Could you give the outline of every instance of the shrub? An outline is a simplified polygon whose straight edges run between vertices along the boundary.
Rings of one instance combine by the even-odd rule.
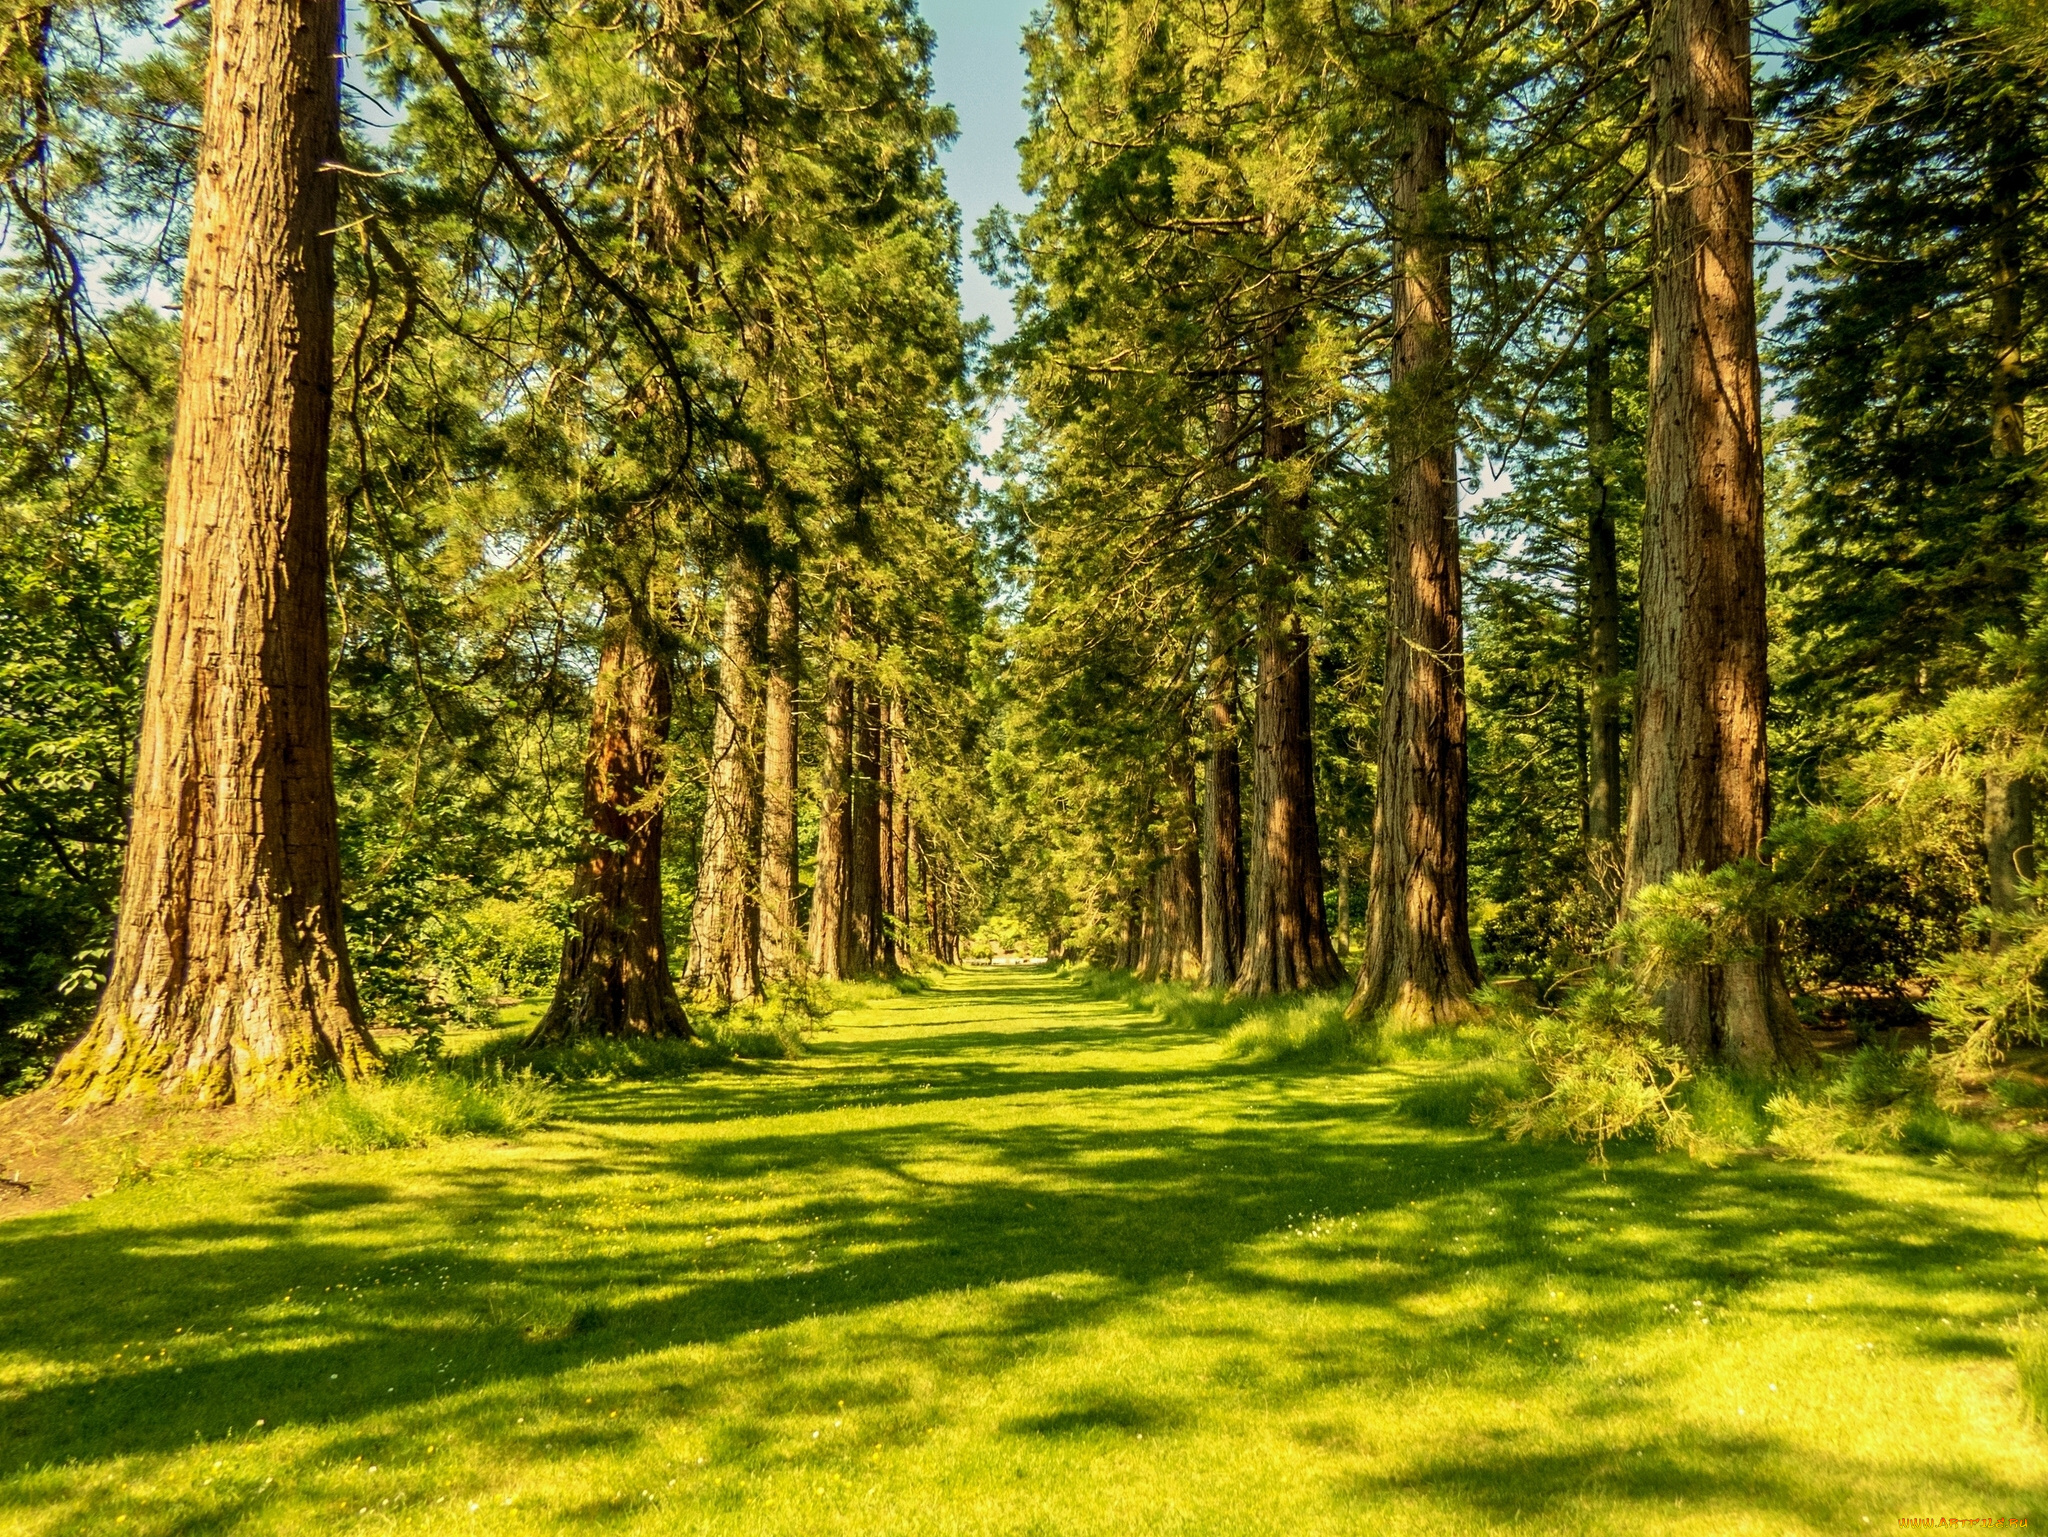
[[[1524,1044],[1543,1091],[1514,1098],[1498,1091],[1486,1095],[1472,1118],[1503,1131],[1510,1140],[1568,1140],[1592,1145],[1591,1161],[1605,1167],[1607,1142],[1648,1132],[1660,1147],[1692,1147],[1696,1136],[1690,1117],[1674,1096],[1691,1075],[1680,1052],[1657,1038],[1659,1011],[1630,976],[1608,973],[1573,991],[1559,1013],[1535,1017],[1527,1026]]]
[[[2048,1040],[2048,911],[2041,905],[2048,896],[2048,882],[2035,882],[2022,887],[2022,909],[2007,914],[1980,907],[1970,915],[1970,926],[1980,944],[1942,957],[1931,970],[1936,983],[1924,1007],[1934,1020],[1935,1036],[1950,1050],[1953,1071],[1978,1072],[1994,1066],[2016,1042]]]

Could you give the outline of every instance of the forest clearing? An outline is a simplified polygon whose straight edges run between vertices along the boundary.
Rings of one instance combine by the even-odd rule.
[[[2048,1518],[2048,882],[2037,853],[2048,773],[2048,0],[292,0],[25,0],[0,10],[0,1526],[21,1531],[1799,1532]]]
[[[1945,1513],[2048,1519],[2048,1441],[2025,1433],[2009,1362],[2014,1301],[2048,1285],[2048,1220],[2037,1200],[1896,1156],[1799,1165],[1747,1157],[1713,1169],[1641,1148],[1601,1173],[1575,1148],[1508,1147],[1468,1119],[1490,1059],[1447,1049],[1277,1069],[1232,1058],[1214,1024],[1167,1018],[1083,980],[1021,970],[949,972],[933,989],[881,995],[836,1014],[801,1057],[746,1070],[568,1087],[545,1131],[158,1177],[46,1218],[0,1224],[0,1433],[6,1530],[916,1533],[1839,1532]]]

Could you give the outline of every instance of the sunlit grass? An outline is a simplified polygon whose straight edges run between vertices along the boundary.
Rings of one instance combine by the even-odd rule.
[[[1899,1156],[1791,1163],[1748,1154],[1718,1168],[1622,1145],[1603,1176],[1577,1147],[1507,1146],[1469,1124],[1472,1097],[1515,1064],[1453,1039],[1364,1058],[1254,1065],[1225,1052],[1231,1019],[1166,1012],[1042,973],[973,971],[919,995],[877,989],[782,1060],[563,1083],[544,1127],[392,1150],[294,1157],[161,1178],[55,1214],[0,1223],[0,1530],[27,1532],[931,1533],[1834,1532],[1895,1527],[1901,1515],[2048,1516],[2048,1437],[2022,1394],[2022,1363],[2038,1385],[2048,1212],[2029,1190]]]

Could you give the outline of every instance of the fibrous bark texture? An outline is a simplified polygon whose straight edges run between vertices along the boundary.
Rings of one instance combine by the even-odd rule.
[[[1204,702],[1209,736],[1200,838],[1202,935],[1201,972],[1204,986],[1227,989],[1235,981],[1244,943],[1245,905],[1236,659],[1228,634],[1220,625],[1211,630]]]
[[[1590,689],[1588,704],[1589,765],[1586,831],[1598,857],[1617,846],[1622,830],[1620,597],[1618,553],[1610,460],[1614,438],[1612,375],[1612,329],[1604,310],[1609,298],[1606,274],[1605,222],[1589,231],[1587,253],[1587,365],[1586,394],[1589,501],[1586,556]]]
[[[819,779],[820,823],[809,933],[810,961],[814,973],[830,981],[860,974],[848,968],[845,947],[849,890],[849,859],[853,840],[851,786],[853,739],[855,734],[853,681],[842,660],[836,658],[825,689],[825,717]],[[850,621],[842,598],[838,628],[843,651],[850,642]]]
[[[1199,821],[1194,764],[1190,759],[1174,765],[1175,796],[1167,819],[1168,841],[1165,855],[1148,879],[1143,936],[1137,970],[1149,980],[1198,980],[1203,974],[1203,913]]]
[[[159,603],[151,645],[132,818],[110,978],[91,1030],[60,1064],[56,1080],[82,1101],[106,1101],[149,1090],[221,1103],[299,1089],[329,1070],[354,1078],[376,1070],[378,1055],[363,1023],[342,929],[328,688],[326,485],[332,381],[334,174],[321,168],[338,153],[335,0],[216,0],[188,248],[176,432],[168,478]]]
[[[1759,371],[1753,277],[1752,122],[1748,9],[1738,0],[1658,0],[1651,24],[1653,276],[1648,487],[1642,554],[1642,626],[1625,888],[1629,895],[1679,873],[1758,856],[1768,825],[1765,575]],[[1663,998],[1666,1036],[1689,1053],[1766,1068],[1807,1054],[1764,929],[1751,957],[1683,973],[1668,985]]]
[[[802,966],[805,944],[799,918],[798,733],[797,695],[800,667],[798,580],[795,571],[775,573],[768,594],[767,639],[768,661],[764,703],[763,817],[761,840],[761,950],[763,970],[770,977],[787,977]]]
[[[1995,911],[2014,912],[2022,906],[2021,883],[2034,880],[2037,873],[2035,841],[2036,804],[2033,784],[2026,778],[1996,773],[1985,776],[1984,832],[1989,872],[1990,905]]]
[[[858,696],[852,781],[846,911],[842,966],[848,975],[866,976],[883,966],[882,847],[881,763],[882,703],[872,691],[864,688]]]
[[[893,693],[890,699],[886,743],[891,815],[887,877],[888,956],[891,966],[901,965],[908,957],[911,922],[911,901],[909,885],[911,807],[907,721],[902,695]]]
[[[1468,902],[1466,710],[1456,464],[1457,389],[1452,356],[1449,250],[1437,227],[1448,174],[1449,119],[1439,103],[1416,103],[1393,191],[1396,233],[1391,384],[1388,646],[1364,958],[1350,1010],[1355,1017],[1387,1011],[1406,1023],[1425,1027],[1465,1017],[1480,977],[1470,938]]]
[[[750,1001],[760,995],[761,956],[758,863],[763,821],[760,647],[762,608],[759,576],[748,557],[737,556],[728,564],[725,579],[707,799],[701,836],[696,899],[692,917],[687,975],[691,988],[722,1003]]]
[[[691,1033],[671,975],[662,908],[663,763],[673,699],[669,663],[630,613],[615,612],[607,621],[594,697],[592,733],[584,770],[584,807],[589,844],[578,864],[572,886],[573,926],[565,941],[562,968],[550,1007],[528,1039],[533,1046],[581,1036],[685,1037]]]
[[[1262,364],[1263,454],[1267,466],[1258,613],[1255,749],[1256,808],[1243,956],[1233,995],[1255,997],[1335,986],[1345,975],[1327,933],[1315,803],[1308,638],[1302,626],[1293,588],[1309,565],[1307,431],[1287,407],[1284,372],[1290,361],[1290,340],[1278,325],[1264,339]]]

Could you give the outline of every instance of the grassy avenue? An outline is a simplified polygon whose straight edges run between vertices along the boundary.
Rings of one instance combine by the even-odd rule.
[[[794,1060],[565,1088],[547,1126],[515,1136],[195,1170],[0,1224],[0,1530],[25,1533],[647,1532],[890,1533],[1835,1532],[1897,1528],[1903,1516],[2048,1517],[2048,1439],[2029,1423],[2016,1383],[2010,1332],[2048,1284],[2048,1209],[2034,1192],[1903,1157],[1703,1164],[1623,1146],[1603,1175],[1579,1148],[1511,1146],[1469,1124],[1485,1064],[1397,1053],[1376,1064],[1252,1065],[1227,1054],[1215,1029],[1150,1013],[1045,971],[947,973],[930,988],[842,1009]]]

